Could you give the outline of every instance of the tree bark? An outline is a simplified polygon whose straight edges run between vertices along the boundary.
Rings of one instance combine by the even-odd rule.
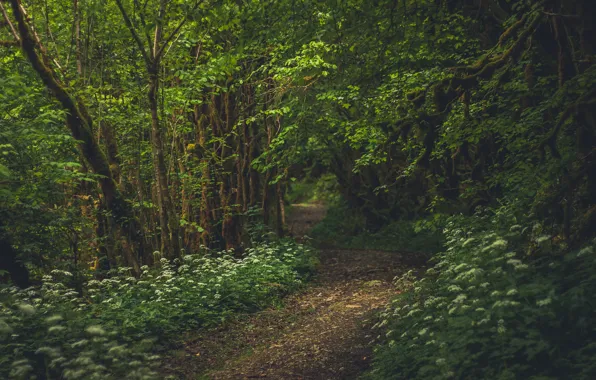
[[[131,207],[124,199],[115,182],[107,159],[93,135],[92,130],[92,121],[84,104],[72,98],[57,78],[52,68],[46,65],[47,57],[40,56],[36,50],[36,42],[18,0],[10,0],[14,15],[18,25],[18,29],[22,48],[25,55],[48,89],[67,112],[67,124],[73,137],[80,142],[79,147],[82,154],[89,163],[93,171],[101,176],[99,182],[102,192],[106,209],[111,213],[113,233],[119,235],[120,239],[125,241],[123,248],[125,264],[133,268],[134,273],[139,273],[139,266],[134,251],[136,232],[132,218]]]
[[[152,157],[155,175],[160,224],[161,230],[160,238],[161,252],[167,258],[172,259],[180,256],[179,227],[179,223],[169,190],[166,167],[163,149],[163,141],[161,128],[158,111],[158,100],[159,80],[158,73],[159,63],[155,63],[152,67],[148,66],[149,76],[149,84],[148,97],[152,123],[151,136]]]
[[[81,48],[81,34],[80,13],[79,0],[73,0],[74,25],[75,33],[75,51],[77,71],[79,78],[83,78],[83,70]]]

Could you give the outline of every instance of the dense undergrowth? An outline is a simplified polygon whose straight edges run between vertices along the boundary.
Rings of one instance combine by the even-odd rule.
[[[377,356],[372,378],[487,378],[596,378],[594,326],[596,191],[596,47],[594,0],[489,0],[211,1],[123,0],[110,1],[0,0],[0,284],[14,283],[24,289],[44,276],[43,287],[20,290],[5,287],[0,294],[0,378],[115,378],[152,376],[151,355],[181,331],[218,322],[230,312],[255,310],[296,287],[313,263],[308,249],[289,242],[262,242],[240,261],[225,253],[183,257],[185,252],[199,252],[201,246],[243,248],[247,238],[284,234],[285,202],[324,201],[330,206],[327,218],[309,234],[319,246],[422,252],[434,255],[434,268],[422,279],[403,277],[400,285],[412,287],[386,311],[387,341]],[[123,269],[104,280],[79,284],[90,263]],[[154,251],[179,261],[139,270],[145,264],[152,265]],[[474,216],[479,207],[492,207]],[[250,222],[262,223],[251,231]]]
[[[366,228],[366,220],[358,210],[352,209],[339,198],[331,203],[326,216],[324,220],[313,228],[310,235],[319,246],[329,246],[350,249],[374,249],[392,251],[406,251],[429,254],[441,250],[444,242],[442,231],[439,227],[446,217],[438,214],[432,217],[415,221],[401,220],[390,222],[376,231],[372,232]]]
[[[372,371],[365,378],[374,379],[557,379],[563,378],[591,379],[596,377],[596,365],[591,364],[596,348],[593,339],[596,321],[593,310],[596,303],[596,240],[572,250],[556,232],[558,227],[521,212],[526,208],[518,204],[509,204],[496,208],[481,208],[473,215],[434,216],[414,221],[399,220],[387,224],[374,232],[367,231],[365,218],[357,210],[351,209],[343,201],[332,201],[325,220],[314,228],[311,234],[318,245],[347,248],[404,251],[432,254],[426,274],[418,277],[412,270],[395,281],[402,292],[381,315],[381,321],[375,327],[384,337],[384,343],[377,347]]]
[[[338,202],[340,198],[339,193],[339,187],[336,178],[333,174],[326,173],[315,179],[307,176],[301,180],[292,182],[288,187],[284,200],[289,205],[299,203],[315,203],[317,202],[332,203]]]
[[[385,312],[379,326],[386,329],[386,343],[378,349],[373,370],[368,377],[372,379],[545,379],[592,379],[596,377],[596,367],[592,359],[596,353],[596,345],[593,340],[595,323],[594,308],[596,300],[596,241],[576,250],[570,250],[541,223],[514,215],[515,208],[504,207],[493,212],[486,211],[471,217],[452,217],[445,226],[446,249],[432,258],[435,265],[423,278],[417,279],[409,273],[398,280],[400,287],[409,287]]]
[[[140,279],[129,275],[130,268],[122,268],[103,280],[90,280],[84,286],[81,294],[65,285],[73,274],[57,270],[44,277],[42,287],[22,290],[13,287],[0,289],[0,378],[23,379],[41,378],[90,379],[156,378],[155,367],[160,356],[154,354],[164,349],[179,333],[218,323],[232,313],[254,311],[275,302],[283,295],[300,287],[314,268],[316,259],[311,249],[290,240],[263,242],[247,251],[242,259],[233,258],[233,252],[208,252],[183,256],[182,260],[172,262],[162,259],[159,269],[144,268]]]

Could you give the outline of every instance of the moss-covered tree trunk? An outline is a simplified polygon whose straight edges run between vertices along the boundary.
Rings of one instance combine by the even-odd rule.
[[[106,209],[110,213],[109,232],[117,236],[121,244],[125,264],[133,268],[134,273],[139,273],[139,267],[136,255],[137,235],[137,230],[132,219],[132,211],[130,206],[125,200],[117,186],[107,158],[93,135],[92,121],[84,104],[74,99],[67,91],[55,74],[52,68],[46,64],[49,60],[43,51],[37,52],[37,43],[33,35],[19,0],[10,0],[11,5],[18,27],[18,31],[23,52],[47,88],[67,112],[67,123],[72,135],[79,142],[79,149],[95,173],[101,176],[99,182],[103,196],[103,203]]]

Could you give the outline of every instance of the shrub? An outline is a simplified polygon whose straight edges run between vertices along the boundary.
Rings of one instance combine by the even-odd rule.
[[[316,242],[323,246],[331,246],[350,249],[373,249],[393,251],[407,251],[427,253],[432,253],[442,249],[444,241],[442,230],[436,227],[443,223],[444,216],[438,215],[417,221],[399,220],[389,223],[376,232],[371,232],[366,229],[366,220],[357,210],[351,209],[345,202],[337,201],[331,205],[324,220],[313,228],[311,235]]]
[[[541,224],[528,219],[521,221],[504,208],[492,215],[478,215],[472,218],[453,217],[445,228],[446,250],[434,258],[435,265],[423,279],[412,279],[410,275],[400,279],[400,285],[410,289],[394,301],[383,314],[383,319],[377,326],[387,329],[385,343],[377,349],[373,370],[368,377],[372,379],[441,379],[458,378],[481,379],[552,379],[561,378],[590,379],[596,377],[596,367],[592,359],[596,349],[594,339],[596,316],[592,311],[596,300],[596,242],[576,251],[570,251],[545,232]]]
[[[24,290],[5,288],[0,291],[0,378],[27,379],[31,378],[98,379],[147,379],[156,377],[153,367],[159,357],[152,354],[159,345],[163,345],[183,331],[219,323],[231,313],[254,311],[273,302],[284,294],[300,287],[315,265],[314,253],[307,247],[286,240],[257,246],[248,250],[245,258],[235,259],[230,252],[211,253],[207,255],[186,255],[181,261],[172,263],[162,258],[160,269],[154,270],[144,267],[140,279],[129,276],[129,268],[122,268],[109,278],[89,281],[84,287],[82,296],[64,284],[72,274],[62,271],[53,271],[51,275],[44,277],[42,287]]]
[[[315,179],[307,178],[303,180],[290,183],[288,190],[285,196],[285,200],[288,204],[314,202],[333,202],[338,199],[339,187],[336,177],[332,174],[325,174]]]

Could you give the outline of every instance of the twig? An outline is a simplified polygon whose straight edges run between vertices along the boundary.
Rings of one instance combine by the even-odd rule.
[[[179,24],[169,36],[165,39],[163,44],[155,54],[156,59],[160,58],[162,53],[163,53],[164,49],[172,40],[177,35],[180,30],[185,24],[187,20],[185,16]],[[195,3],[195,4],[191,11],[193,11],[197,9],[203,1],[204,0],[200,0]],[[158,42],[156,41],[155,40],[156,47]]]
[[[578,18],[576,19],[582,18],[578,15],[567,15],[563,14],[555,13],[544,11],[541,12],[544,14],[550,16],[560,17],[573,18]]]
[[[147,53],[144,45],[137,33],[129,17],[122,4],[122,0],[116,0],[116,3],[122,15],[126,25],[130,32],[137,45],[140,50],[144,60],[147,65],[151,64],[151,59]]]
[[[18,33],[14,26],[10,20],[6,11],[1,1],[0,2],[0,10],[1,10],[6,23],[9,27],[13,36],[17,42],[21,40]]]

